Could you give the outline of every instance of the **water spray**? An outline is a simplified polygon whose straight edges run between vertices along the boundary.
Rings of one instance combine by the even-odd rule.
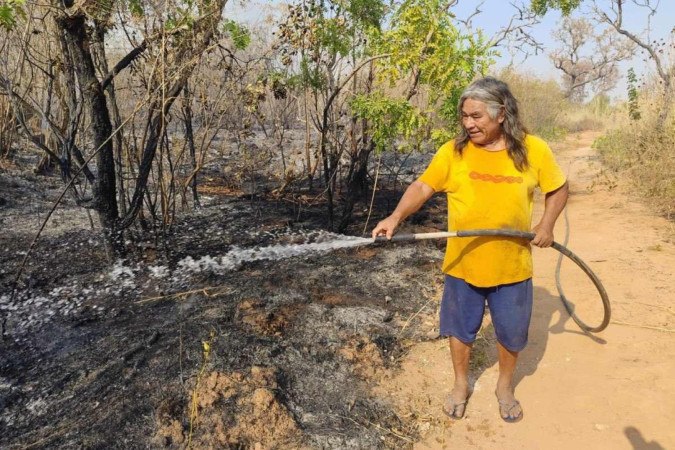
[[[553,241],[551,247],[560,253],[555,272],[557,289],[564,307],[574,321],[583,331],[596,333],[605,329],[610,322],[611,312],[610,304],[607,292],[597,276],[584,261],[563,245]],[[578,265],[591,280],[596,288],[602,300],[604,312],[602,322],[597,326],[590,326],[585,323],[576,315],[574,305],[565,297],[560,280],[560,269],[563,254]],[[375,237],[374,242],[403,242],[434,239],[465,237],[494,236],[526,239],[529,243],[535,237],[535,233],[504,229],[477,229],[475,230],[467,230],[447,232],[415,233],[404,233],[394,235],[391,239],[381,236]]]

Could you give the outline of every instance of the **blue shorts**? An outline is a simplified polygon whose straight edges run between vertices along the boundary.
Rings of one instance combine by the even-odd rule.
[[[440,336],[453,336],[467,344],[473,343],[481,326],[484,313],[486,299],[488,305],[496,336],[501,345],[511,351],[517,352],[522,350],[527,343],[533,300],[532,278],[519,282],[484,288],[476,287],[456,277],[446,275],[443,295],[440,307]]]

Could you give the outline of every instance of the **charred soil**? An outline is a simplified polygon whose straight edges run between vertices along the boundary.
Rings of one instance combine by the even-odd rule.
[[[37,177],[13,165],[0,174],[3,199],[0,244],[0,310],[7,323],[0,358],[0,447],[7,448],[186,448],[398,448],[410,446],[416,437],[415,422],[399,416],[391,403],[371,390],[381,377],[396,368],[402,356],[414,343],[434,338],[434,320],[442,252],[434,242],[415,246],[373,245],[271,260],[244,261],[230,267],[217,263],[227,252],[317,240],[322,236],[324,210],[321,205],[305,207],[301,219],[284,202],[262,196],[218,195],[212,185],[204,207],[181,216],[162,237],[138,231],[129,232],[128,258],[110,263],[98,230],[92,230],[87,214],[68,201],[58,209],[31,254],[12,298],[15,277],[37,229],[60,189],[58,177]],[[423,213],[416,218],[417,228],[443,228],[444,211],[441,200],[428,207],[439,209],[438,214]],[[396,192],[381,196],[380,214],[395,203]]]

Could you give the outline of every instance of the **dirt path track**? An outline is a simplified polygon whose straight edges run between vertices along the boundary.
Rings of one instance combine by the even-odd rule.
[[[453,377],[446,342],[439,340],[415,345],[403,363],[403,370],[393,378],[384,380],[379,389],[392,392],[402,414],[416,417],[425,439],[414,448],[431,449],[473,447],[487,449],[558,449],[581,448],[606,449],[662,449],[675,448],[675,343],[675,308],[672,297],[675,292],[675,247],[672,242],[673,225],[655,215],[630,197],[626,182],[606,177],[590,146],[595,135],[587,133],[571,137],[555,149],[562,167],[569,173],[571,193],[568,209],[571,236],[568,247],[588,263],[603,281],[612,302],[614,322],[595,339],[583,334],[564,311],[557,297],[554,275],[557,251],[535,249],[535,308],[530,333],[530,346],[522,353],[516,376],[516,394],[524,408],[524,419],[516,424],[507,424],[499,418],[493,392],[497,377],[496,356],[492,348],[493,336],[488,330],[475,353],[480,359],[474,366],[475,389],[463,420],[452,422],[441,414],[441,402],[451,389]],[[563,264],[562,276],[565,292],[576,304],[580,315],[593,323],[600,321],[599,299],[583,273],[569,262]],[[563,241],[565,222],[561,217],[556,232],[556,240]]]

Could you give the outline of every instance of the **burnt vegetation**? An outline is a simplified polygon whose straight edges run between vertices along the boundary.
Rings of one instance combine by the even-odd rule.
[[[490,39],[473,32],[472,15],[462,20],[450,14],[457,1],[418,0],[391,5],[377,0],[345,2],[293,1],[272,26],[248,27],[224,16],[225,0],[91,2],[86,1],[0,4],[0,290],[0,448],[172,448],[407,448],[419,437],[417,417],[399,416],[388,400],[373,393],[372,387],[393,372],[411,344],[436,337],[434,321],[442,251],[435,243],[366,246],[276,259],[236,259],[241,252],[338,238],[332,232],[361,237],[394,208],[403,188],[423,170],[437,145],[451,138],[456,128],[456,96],[471,79],[487,73],[499,45],[541,50],[528,30],[540,20],[529,9],[516,9],[510,23]],[[616,81],[615,54],[606,83],[586,71],[568,83],[568,91],[507,72],[535,131],[557,133],[564,98],[599,85],[601,90]],[[404,225],[419,232],[446,228],[444,200],[438,196]],[[671,97],[669,67],[658,48],[625,34],[619,11],[604,22],[646,51],[657,64],[665,92]],[[659,113],[659,127],[669,122]]]

